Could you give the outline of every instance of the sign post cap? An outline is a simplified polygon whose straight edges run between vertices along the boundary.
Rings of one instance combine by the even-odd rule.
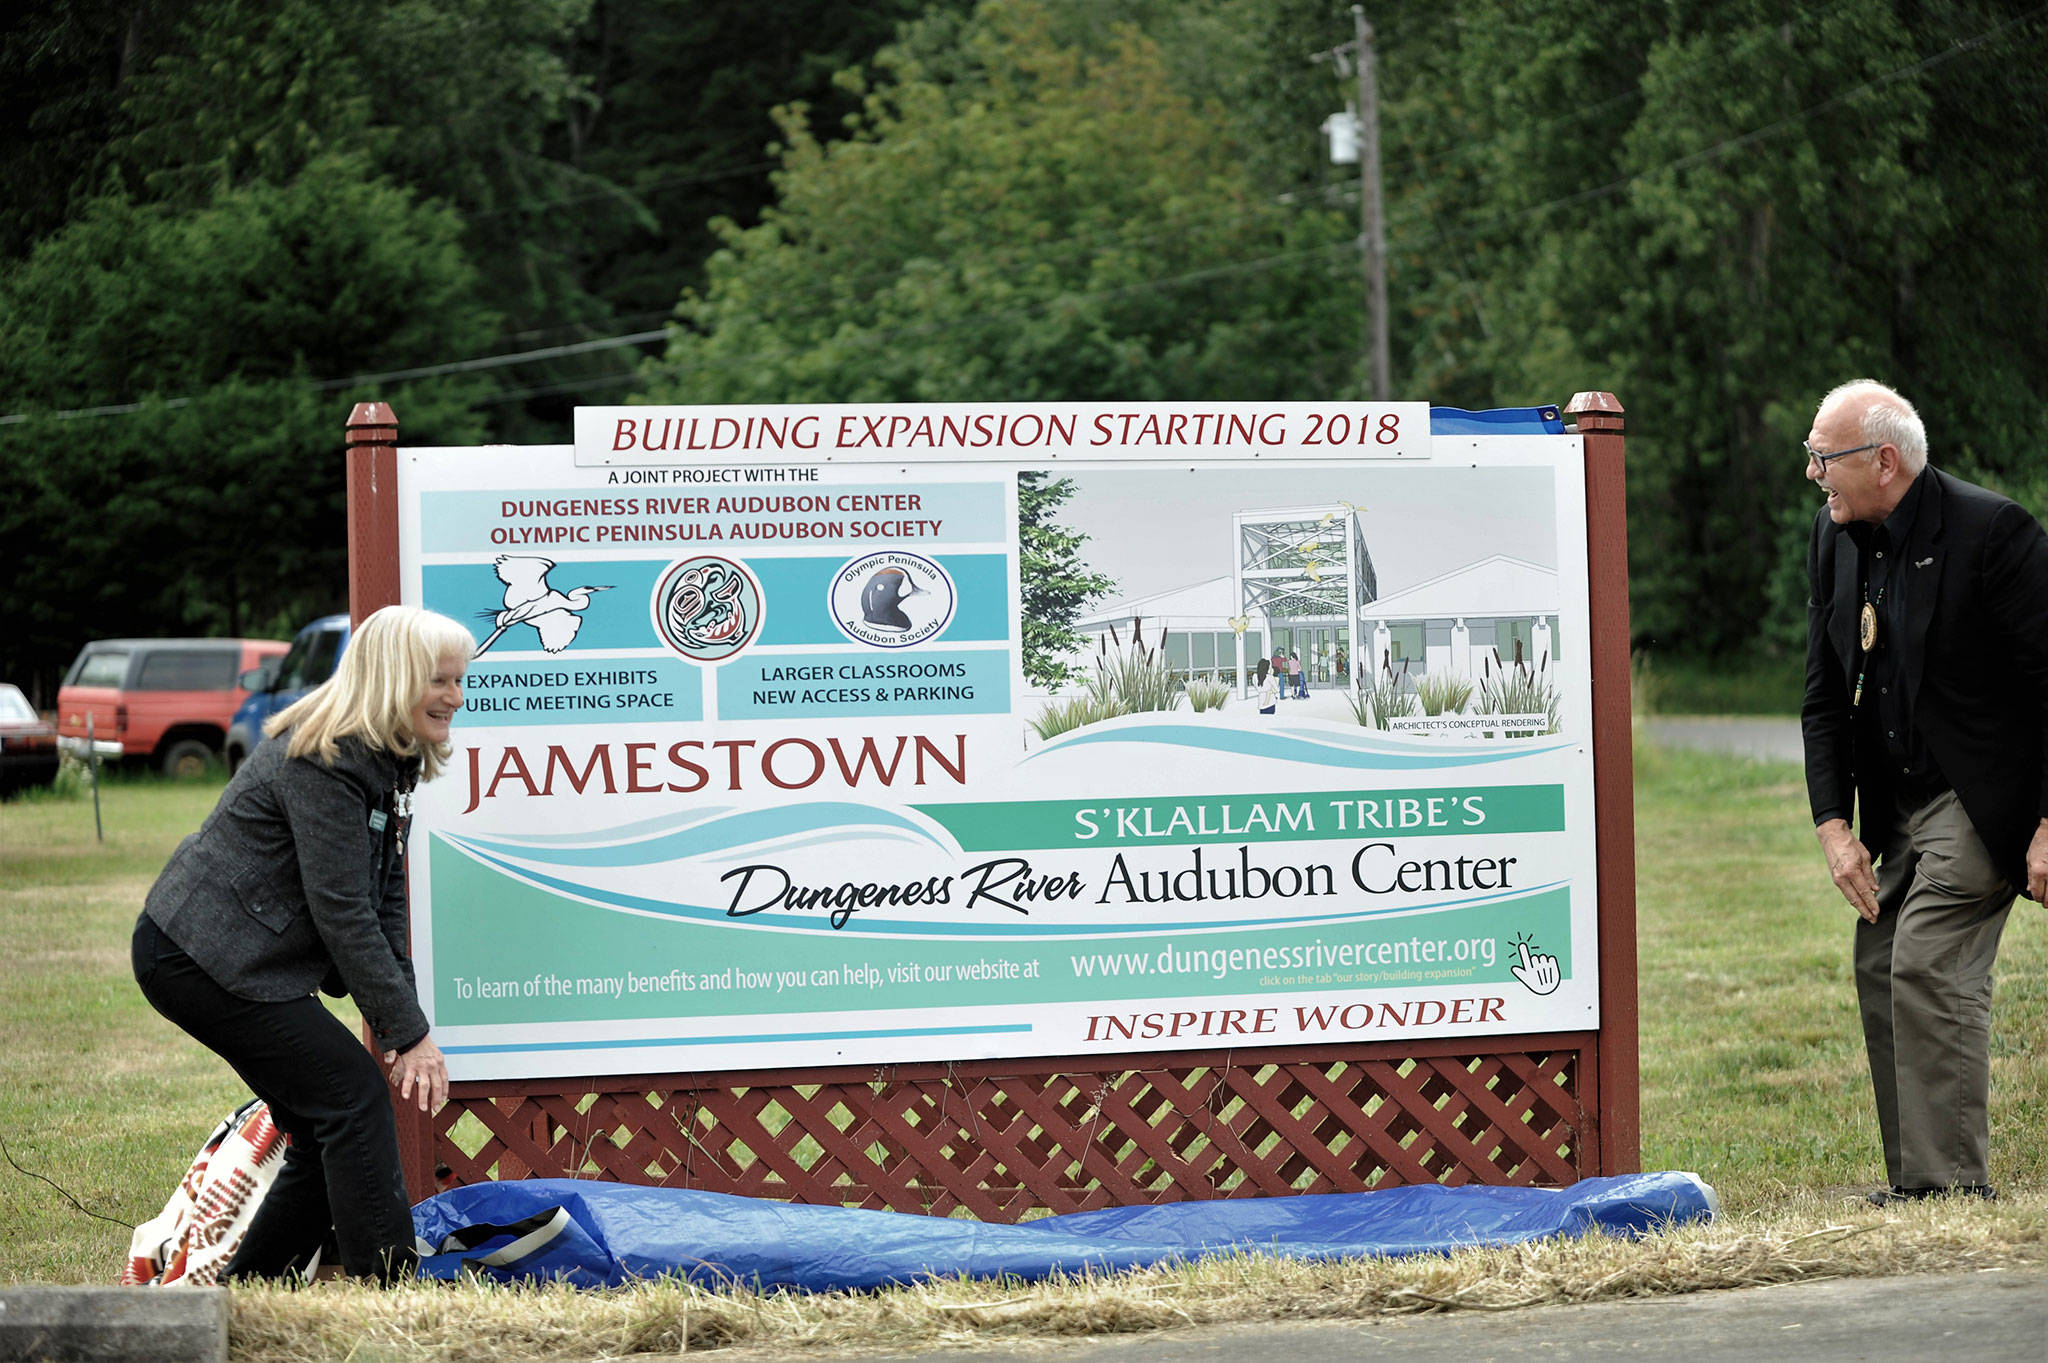
[[[1602,391],[1583,391],[1574,395],[1564,409],[1567,415],[1575,418],[1578,429],[1617,432],[1623,429],[1625,410],[1613,393]]]
[[[346,424],[347,443],[389,443],[390,436],[395,434],[398,421],[393,409],[387,404],[380,402],[365,402],[354,405]]]

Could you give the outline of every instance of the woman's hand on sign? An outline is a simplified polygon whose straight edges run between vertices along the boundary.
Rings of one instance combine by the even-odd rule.
[[[384,1052],[384,1061],[390,1068],[390,1080],[399,1090],[399,1099],[413,1101],[421,1113],[430,1111],[447,1101],[448,1081],[444,1057],[429,1035],[404,1052]]]

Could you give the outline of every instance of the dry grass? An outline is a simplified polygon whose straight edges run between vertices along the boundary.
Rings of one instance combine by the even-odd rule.
[[[1309,1264],[1250,1255],[1125,1274],[1070,1277],[1034,1284],[948,1281],[868,1294],[764,1294],[662,1281],[604,1293],[556,1287],[512,1289],[476,1284],[427,1285],[387,1292],[330,1282],[306,1290],[243,1288],[234,1293],[230,1356],[240,1363],[368,1363],[372,1360],[578,1360],[721,1349],[829,1353],[989,1346],[1196,1325],[1364,1318],[1449,1310],[1503,1310],[1846,1277],[2048,1264],[2048,1199],[2034,1193],[1992,1205],[1929,1203],[1888,1212],[1808,1194],[1766,1218],[1741,1214],[1634,1242],[1592,1237],[1430,1257]]]

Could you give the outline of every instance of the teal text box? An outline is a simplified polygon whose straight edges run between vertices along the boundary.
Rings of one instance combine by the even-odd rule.
[[[710,924],[610,912],[519,881],[431,839],[436,1026],[600,1021],[663,1017],[763,1017],[810,1012],[897,1014],[919,1008],[1103,1002],[1329,990],[1372,991],[1479,985],[1521,988],[1513,973],[1523,946],[1556,957],[1561,979],[1574,978],[1569,886],[1498,902],[1313,925],[1202,932],[1185,927],[1104,939],[881,939],[850,933],[765,931],[757,918]]]
[[[1011,654],[1006,650],[907,650],[899,654],[873,650],[856,653],[781,655],[751,653],[718,669],[718,710],[721,720],[861,717],[911,715],[1008,714],[1010,707]]]
[[[701,670],[676,659],[642,658],[596,658],[579,654],[564,660],[491,662],[487,659],[472,662],[465,676],[465,723],[512,726],[613,723],[624,720],[695,721],[703,717]]]
[[[777,538],[772,543],[781,547],[827,544],[865,553],[877,548],[1009,541],[1004,487],[999,482],[839,486],[775,483],[666,488],[546,489],[426,492],[420,497],[421,550],[428,553],[533,553],[553,557],[586,551],[627,548],[678,558],[700,551],[746,556],[772,542],[735,539],[734,527],[803,527],[802,539]]]
[[[598,587],[580,615],[581,625],[565,653],[663,647],[653,625],[652,599],[656,585],[673,560],[562,560],[545,573],[546,584],[565,593],[574,587]],[[705,550],[744,565],[760,581],[765,616],[755,647],[851,644],[831,619],[829,596],[832,579],[849,560],[840,558],[751,558],[712,546]],[[956,600],[953,617],[930,643],[999,642],[1010,638],[1012,615],[1007,558],[1000,554],[935,556],[955,582]],[[504,609],[506,586],[492,563],[426,565],[422,571],[424,606],[467,624],[480,645],[495,632],[495,616]],[[515,623],[492,643],[493,651],[538,651],[542,644],[533,626]]]
[[[918,806],[919,810],[945,827],[965,851],[1079,847],[1168,846],[1246,840],[1272,842],[1388,836],[1437,836],[1560,831],[1564,826],[1563,788],[1549,785],[1334,791],[1288,796],[1260,793],[1166,799],[1148,798],[1045,801],[967,802]]]

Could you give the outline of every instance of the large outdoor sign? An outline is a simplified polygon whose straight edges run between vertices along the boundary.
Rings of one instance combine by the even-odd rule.
[[[402,596],[470,624],[477,640],[450,770],[421,791],[411,849],[418,986],[454,1077],[471,1079],[1097,1053],[1589,1030],[1598,1025],[1584,478],[1577,435],[1432,437],[1423,405],[996,406],[583,409],[574,447],[400,451]],[[1042,616],[1068,602],[1082,645],[1048,648]],[[1262,714],[1256,666],[1279,657],[1287,695]]]

